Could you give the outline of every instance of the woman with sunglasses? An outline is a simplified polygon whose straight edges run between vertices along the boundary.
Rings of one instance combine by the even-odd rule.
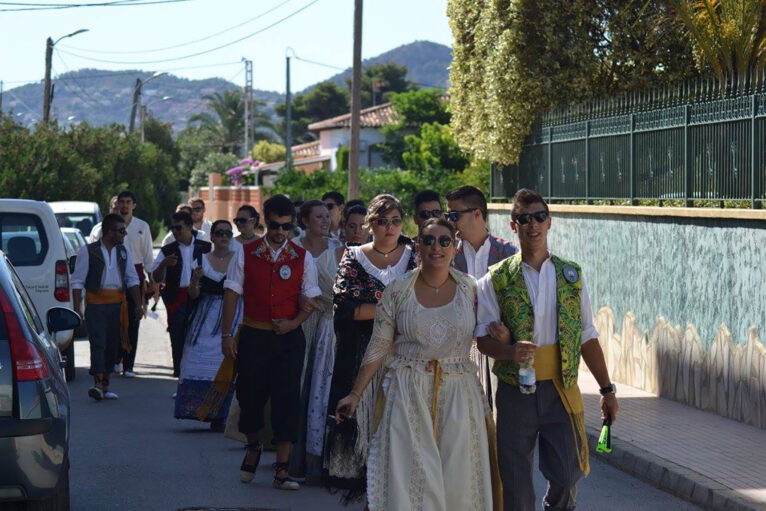
[[[179,383],[175,403],[175,418],[180,419],[190,419],[210,422],[211,429],[215,431],[223,431],[233,391],[212,400],[214,392],[206,399],[212,388],[212,383],[224,357],[221,351],[221,314],[225,279],[228,266],[234,252],[231,247],[233,234],[231,224],[225,220],[218,220],[212,224],[211,231],[213,250],[192,262],[192,275],[189,287],[189,298],[193,304],[188,325],[180,371]],[[240,300],[235,319],[235,325],[240,322],[242,305]]]
[[[291,477],[300,478],[307,477],[306,445],[305,440],[309,395],[312,381],[313,365],[315,354],[317,328],[324,311],[314,311],[308,319],[302,324],[306,345],[301,384],[301,409],[298,441],[294,444],[291,452],[289,473]],[[322,200],[310,200],[302,203],[299,208],[298,215],[299,222],[304,229],[302,237],[292,239],[296,244],[307,249],[319,266],[319,259],[325,252],[332,252],[340,245],[338,241],[329,237],[331,221],[329,210]],[[318,484],[322,472],[312,474],[306,479],[309,484]]]
[[[491,510],[500,504],[493,497],[489,434],[492,418],[476,374],[477,370],[469,355],[476,321],[476,280],[452,267],[455,251],[455,228],[444,219],[432,218],[423,223],[419,244],[420,266],[416,269],[388,285],[378,306],[374,330],[356,381],[348,395],[338,402],[335,412],[336,421],[345,422],[356,413],[357,420],[362,420],[361,397],[370,391],[370,383],[383,366],[382,392],[377,392],[376,410],[382,410],[380,422],[372,439],[367,462],[368,506],[370,510],[409,509],[412,502],[418,502],[423,509],[439,511]]]
[[[334,322],[337,344],[327,413],[334,414],[338,400],[350,393],[372,333],[376,306],[388,284],[415,267],[416,255],[410,239],[402,235],[403,209],[398,199],[390,195],[384,194],[372,198],[365,221],[372,231],[372,241],[356,247],[347,248],[340,265],[333,289],[335,310]],[[349,501],[359,498],[364,494],[366,486],[365,466],[371,428],[376,385],[372,385],[361,398],[356,424],[347,422],[334,427],[328,435],[324,456],[324,466],[328,473],[326,485],[347,490],[345,497]]]
[[[257,231],[260,220],[260,215],[254,207],[246,204],[240,207],[237,211],[237,215],[234,219],[234,223],[239,233],[233,240],[242,245],[257,240],[260,236]]]

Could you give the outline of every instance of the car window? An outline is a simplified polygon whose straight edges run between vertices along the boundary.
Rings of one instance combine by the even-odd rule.
[[[36,214],[20,213],[0,213],[0,238],[2,242],[2,248],[14,266],[37,266],[42,264],[48,251],[48,240],[41,220]]]
[[[44,326],[23,284],[13,268],[9,266],[9,272],[11,276],[20,306],[20,307],[30,329],[38,333],[42,333],[44,330]]]
[[[61,227],[73,227],[80,230],[84,237],[87,237],[90,233],[93,227],[99,221],[94,213],[73,213],[54,213],[60,228]]]

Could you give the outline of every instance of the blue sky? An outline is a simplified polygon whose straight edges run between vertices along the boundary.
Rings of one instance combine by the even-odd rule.
[[[239,63],[244,56],[254,62],[254,88],[284,92],[285,85],[285,51],[289,46],[301,58],[344,68],[352,64],[353,0],[195,0],[153,5],[135,5],[146,0],[130,0],[134,5],[0,13],[0,77],[7,91],[27,81],[41,80],[44,73],[45,40],[49,36],[55,39],[84,27],[90,31],[59,41],[54,50],[53,74],[84,68],[117,70],[140,69],[151,72],[165,71],[187,78],[220,77],[244,84],[244,64]],[[428,40],[451,46],[452,39],[446,14],[446,0],[367,0],[364,4],[363,59],[416,40]],[[293,90],[298,90],[337,73],[336,69],[294,61],[291,72]],[[26,3],[76,3],[72,0],[15,0]],[[181,58],[233,42],[238,39],[242,41],[203,55]],[[82,0],[78,3],[94,3],[99,0]],[[172,46],[177,47],[158,51],[150,51]],[[82,57],[111,61],[101,62]],[[15,8],[1,4],[0,8]],[[207,40],[185,44],[203,38]]]

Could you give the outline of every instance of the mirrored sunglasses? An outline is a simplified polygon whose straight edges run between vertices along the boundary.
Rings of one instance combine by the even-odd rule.
[[[437,240],[436,236],[432,235],[421,235],[421,241],[425,246],[430,247],[434,245]],[[451,237],[444,235],[438,237],[438,242],[440,246],[444,248],[449,247],[453,243],[453,239]]]
[[[525,213],[517,216],[513,219],[520,225],[526,225],[533,219],[538,223],[542,223],[546,221],[549,216],[549,211],[540,211],[532,213]]]

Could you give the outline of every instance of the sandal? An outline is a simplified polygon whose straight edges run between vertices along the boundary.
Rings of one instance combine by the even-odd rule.
[[[293,491],[300,489],[300,484],[289,477],[278,477],[279,472],[283,471],[287,472],[289,465],[287,462],[277,462],[272,464],[272,468],[276,471],[273,483],[273,487],[277,489]]]
[[[256,469],[259,463],[263,447],[262,443],[257,443],[253,444],[245,444],[246,454],[242,462],[240,469],[240,481],[244,483],[249,483],[253,480]],[[257,454],[253,464],[247,464],[247,458],[249,453],[256,452]]]

